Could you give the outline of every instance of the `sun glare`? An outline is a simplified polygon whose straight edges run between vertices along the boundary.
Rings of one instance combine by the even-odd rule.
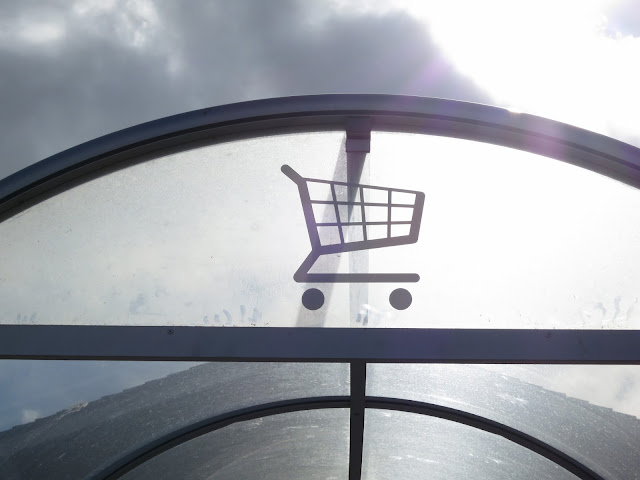
[[[518,111],[537,114],[610,135],[622,136],[627,141],[640,140],[636,135],[637,112],[640,107],[636,92],[640,79],[640,68],[636,60],[640,53],[640,39],[607,30],[607,11],[614,4],[614,0],[566,1],[542,0],[531,2],[515,2],[507,0],[489,0],[482,2],[453,0],[445,2],[404,2],[405,9],[426,23],[435,41],[460,71],[491,95],[496,104]]]

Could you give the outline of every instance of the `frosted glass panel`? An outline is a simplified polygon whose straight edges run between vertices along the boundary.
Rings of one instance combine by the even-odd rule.
[[[81,324],[239,326],[525,328],[640,329],[639,289],[640,277],[640,191],[594,173],[558,161],[502,147],[461,140],[420,135],[373,132],[371,154],[346,154],[343,131],[273,136],[217,144],[140,163],[71,188],[0,223],[0,324]],[[356,178],[347,175],[360,161],[363,173]],[[360,184],[362,188],[345,185],[346,180]]]
[[[409,480],[429,479],[438,480],[466,480],[471,478],[479,480],[509,480],[513,479],[532,480],[576,480],[576,476],[557,466],[545,458],[501,437],[449,421],[413,414],[370,409],[366,411],[363,458],[363,480],[389,480],[401,478]]]
[[[57,195],[0,224],[0,324],[92,324],[240,326],[340,326],[345,324],[344,305],[348,305],[348,288],[327,295],[323,311],[311,312],[300,304],[305,287],[293,281],[293,274],[311,249],[297,188],[279,169],[288,162],[309,175],[321,178],[343,177],[345,167],[343,133],[327,133],[287,135],[224,143],[160,158],[108,174]]]
[[[1,361],[0,366],[0,463],[3,480],[13,480],[49,478],[92,478],[119,460],[158,439],[202,421],[237,410],[289,399],[313,397],[348,395],[349,369],[347,364],[235,363],[200,364],[194,367],[181,363],[25,361]],[[337,430],[326,450],[341,442],[348,443],[348,434]],[[177,474],[174,478],[192,478]],[[311,435],[317,431],[309,427]]]
[[[370,272],[409,272],[421,275],[418,283],[400,285],[412,293],[412,305],[407,310],[395,310],[385,302],[394,286],[386,284],[370,284],[368,290],[368,325],[385,327],[502,328],[636,329],[640,328],[640,214],[640,191],[601,175],[552,159],[507,148],[467,141],[410,134],[373,132],[371,149],[364,170],[370,183],[420,191],[426,196],[418,240],[415,244],[376,249],[366,253]]]

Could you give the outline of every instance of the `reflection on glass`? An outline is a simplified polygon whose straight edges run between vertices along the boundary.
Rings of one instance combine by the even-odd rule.
[[[0,432],[0,462],[3,480],[31,478],[83,478],[95,475],[121,458],[159,438],[203,420],[240,409],[288,399],[322,396],[348,395],[348,365],[339,364],[239,363],[186,364],[182,363],[164,364],[133,362],[64,362],[60,361],[18,362],[0,362],[2,424],[8,429]]]
[[[172,480],[178,478],[187,478],[193,480],[205,480],[214,478],[218,480],[293,480],[306,479],[311,480],[344,479],[348,478],[349,426],[349,411],[345,409],[332,409],[282,414],[234,424],[181,445],[148,461],[125,476],[125,480]]]
[[[108,395],[117,394],[125,390],[168,375],[186,370],[199,364],[190,362],[147,362],[59,361],[0,360],[0,432],[15,426],[32,422],[39,418],[48,417],[55,414],[60,415],[82,409],[91,402]]]
[[[494,420],[533,436],[555,447],[586,465],[605,478],[622,480],[632,478],[640,468],[640,409],[640,368],[636,366],[573,366],[501,365],[489,366],[457,365],[389,365],[374,364],[368,366],[367,395],[408,399],[446,406]]]
[[[410,289],[415,301],[409,310],[398,312],[373,302],[370,309],[370,326],[412,327],[425,325],[446,328],[590,328],[640,329],[640,311],[638,307],[640,272],[635,266],[640,260],[640,191],[595,173],[552,159],[507,148],[474,142],[412,134],[374,132],[368,161],[371,183],[382,183],[425,192],[425,205],[418,244],[370,252],[369,261],[371,270],[384,271],[410,266],[421,275],[421,281]],[[387,297],[391,288],[383,285],[370,285],[369,299]]]
[[[538,454],[498,436],[450,421],[414,414],[371,409],[366,411],[363,459],[363,480],[403,478],[408,480],[419,479],[465,480],[473,478],[479,480],[511,479],[534,480],[569,480],[578,478]]]

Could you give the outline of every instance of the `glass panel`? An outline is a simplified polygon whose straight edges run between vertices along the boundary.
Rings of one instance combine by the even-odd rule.
[[[82,324],[246,326],[344,326],[344,305],[348,305],[348,290],[331,295],[327,291],[325,308],[313,313],[302,306],[301,298],[306,286],[294,283],[293,274],[311,250],[297,186],[281,172],[281,165],[292,164],[308,177],[345,179],[344,131],[274,136],[223,143],[163,157],[122,169],[72,188],[0,223],[0,324]]]
[[[640,190],[562,162],[511,149],[456,139],[396,133],[372,133],[372,152],[366,156],[361,177],[349,180],[381,188],[346,187],[347,165],[361,157],[345,153],[343,131],[266,137],[216,144],[130,166],[72,188],[0,223],[0,323],[153,325],[508,328],[640,329],[637,286],[640,282],[640,215]],[[403,310],[391,305],[390,295],[398,286],[411,292],[410,307]],[[313,287],[323,291],[321,308],[315,300],[305,306],[303,294]],[[365,274],[354,283],[334,283],[334,274],[350,275]],[[320,258],[303,265],[313,246]],[[392,278],[377,276],[386,273],[401,274]],[[292,279],[298,268],[300,284]],[[306,201],[303,215],[300,192]]]
[[[349,395],[347,364],[229,363],[201,364],[185,370],[190,364],[165,364],[128,362],[1,361],[0,366],[1,417],[0,446],[0,468],[4,479],[45,478],[86,478],[96,474],[127,454],[158,438],[199,421],[221,414],[243,408],[286,399],[332,395]]]
[[[348,477],[349,429],[349,411],[345,409],[331,409],[283,414],[235,424],[196,439],[168,451],[142,465],[123,477],[127,480],[153,480],[187,478],[191,480],[224,479],[234,480],[241,479],[254,480],[344,479]]]
[[[369,409],[366,413],[363,458],[363,480],[404,479],[464,480],[473,478],[479,480],[516,479],[547,480],[569,480],[578,478],[541,456],[499,436],[449,421],[410,413]]]
[[[370,284],[368,290],[370,327],[509,328],[640,329],[640,309],[638,305],[640,278],[640,191],[595,173],[552,159],[503,147],[469,141],[412,134],[375,132],[363,173],[371,184],[420,191],[426,195],[417,244],[371,250],[367,255],[370,272],[414,272],[420,275],[419,283],[402,285],[414,296],[411,307],[403,311],[393,310],[387,300],[394,287],[388,284]]]
[[[481,366],[459,365],[401,365],[377,364],[368,366],[367,395],[409,399],[446,406],[479,415],[502,423],[531,435],[555,447],[588,466],[605,478],[623,480],[635,477],[640,468],[640,366],[553,366],[501,365]]]

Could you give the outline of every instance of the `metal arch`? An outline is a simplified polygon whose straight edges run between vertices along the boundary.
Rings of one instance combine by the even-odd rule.
[[[351,404],[350,397],[317,397],[305,399],[297,399],[256,406],[213,417],[183,428],[142,447],[121,459],[94,476],[91,480],[116,480],[140,465],[164,452],[194,439],[238,422],[284,413],[329,408],[349,408]],[[525,433],[489,419],[462,411],[429,403],[382,397],[365,397],[364,404],[365,408],[400,411],[445,419],[498,435],[540,455],[583,480],[605,480],[601,476],[580,462],[540,440]]]
[[[24,169],[0,181],[0,219],[10,210],[28,202],[37,201],[37,196],[66,183],[114,166],[119,163],[153,153],[190,149],[198,141],[218,141],[229,135],[259,136],[267,131],[311,131],[330,128],[345,129],[356,118],[369,120],[373,129],[412,132],[475,140],[514,148],[539,154],[583,167],[640,188],[640,149],[608,137],[555,121],[526,114],[516,114],[505,109],[452,100],[390,95],[317,95],[259,100],[209,108],[164,118],[119,131],[69,149]]]

